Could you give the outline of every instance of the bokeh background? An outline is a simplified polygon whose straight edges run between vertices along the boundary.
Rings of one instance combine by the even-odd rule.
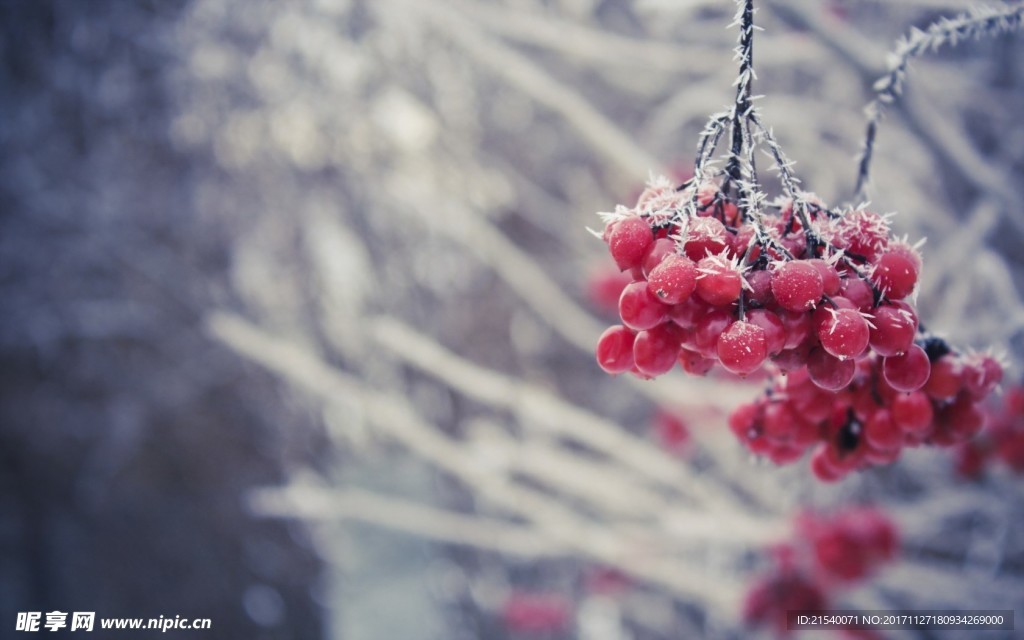
[[[785,537],[795,510],[869,501],[887,508],[905,532],[901,561],[844,598],[867,608],[1018,607],[1024,602],[1024,496],[1019,479],[1001,467],[970,483],[955,476],[949,451],[914,450],[894,464],[823,487],[802,463],[782,469],[750,458],[725,429],[726,411],[757,393],[758,385],[672,375],[651,383],[603,375],[593,361],[592,344],[613,317],[594,303],[592,284],[612,266],[603,246],[585,230],[600,225],[595,215],[635,196],[650,172],[685,172],[707,116],[732,102],[734,4],[725,0],[318,0],[277,2],[254,0],[3,0],[0,14],[0,637],[11,637],[17,611],[95,611],[99,617],[211,617],[214,630],[167,637],[270,638],[579,638],[584,640],[751,637],[738,616],[745,587],[765,562],[759,548]],[[907,94],[882,123],[876,155],[873,206],[895,212],[898,233],[928,238],[919,305],[927,325],[959,344],[1006,353],[1011,381],[1021,376],[1024,205],[1024,42],[1006,36],[945,50],[913,64]],[[969,6],[959,1],[759,0],[755,64],[760,107],[808,188],[835,205],[850,198],[865,106],[897,35]],[[654,425],[663,411],[684,417],[691,440],[675,452]]]

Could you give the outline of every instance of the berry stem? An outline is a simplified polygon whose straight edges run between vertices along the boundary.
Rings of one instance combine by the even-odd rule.
[[[697,153],[694,164],[693,178],[688,182],[692,187],[691,195],[686,207],[686,216],[692,216],[696,215],[698,196],[700,187],[706,179],[705,173],[706,167],[712,158],[720,140],[725,131],[725,127],[731,118],[731,113],[727,111],[712,115],[700,136],[698,142]]]
[[[753,68],[754,9],[752,0],[737,0],[738,9],[733,25],[738,26],[740,32],[736,54],[739,64],[739,72],[736,82],[737,88],[735,102],[731,111],[731,125],[732,143],[722,191],[727,191],[731,183],[735,183],[740,194],[739,207],[742,219],[749,220],[757,233],[744,258],[745,263],[754,244],[766,245],[770,240],[765,228],[761,212],[764,195],[758,183],[754,159],[755,141],[751,133],[750,124],[755,114],[752,104],[752,85],[756,75]],[[741,319],[743,310],[741,297],[740,307]]]
[[[740,274],[742,279],[744,273],[750,265],[753,249],[760,244],[755,237],[748,245],[742,257],[740,264]],[[738,301],[738,321],[746,321],[745,306],[747,293],[745,287],[741,289]]]
[[[753,18],[753,0],[737,0],[739,7],[735,22],[740,28],[739,44],[736,51],[739,62],[739,74],[736,81],[737,87],[736,99],[732,111],[732,144],[726,172],[730,181],[739,181],[741,177],[741,159],[745,144],[749,137],[748,121],[751,107],[752,83],[754,77],[753,64],[753,33],[754,29]]]

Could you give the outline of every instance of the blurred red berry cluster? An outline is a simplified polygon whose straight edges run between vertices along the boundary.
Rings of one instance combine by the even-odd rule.
[[[774,565],[771,570],[757,579],[748,590],[744,603],[743,618],[750,625],[768,627],[781,634],[788,633],[788,611],[825,611],[830,607],[837,592],[866,579],[895,558],[899,544],[897,528],[887,515],[873,507],[850,507],[831,516],[809,513],[800,514],[795,520],[794,540],[775,546],[769,552]]]
[[[502,603],[500,614],[501,623],[509,631],[522,634],[547,634],[564,632],[573,626],[574,607],[567,597],[551,593],[536,593],[524,591],[513,591]]]
[[[1007,466],[1013,473],[1024,474],[1024,386],[1017,385],[1008,391],[997,406],[987,412],[987,426],[978,437],[957,447],[955,454],[956,471],[963,477],[974,479],[981,477],[986,467],[995,462],[999,462]]]

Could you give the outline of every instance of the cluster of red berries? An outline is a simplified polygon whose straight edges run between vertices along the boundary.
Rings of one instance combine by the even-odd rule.
[[[853,470],[894,461],[905,447],[925,444],[947,446],[965,442],[983,427],[984,415],[979,405],[1001,381],[1002,369],[993,356],[978,354],[956,354],[938,338],[927,338],[914,348],[921,351],[923,361],[915,370],[895,375],[887,367],[892,359],[872,355],[857,361],[853,378],[845,389],[835,392],[824,390],[814,383],[808,366],[777,377],[766,393],[752,403],[739,406],[729,417],[730,428],[747,448],[780,464],[795,462],[810,448],[815,448],[811,461],[812,471],[822,481],[837,481]]]
[[[979,431],[984,419],[977,405],[1001,382],[1002,368],[991,356],[958,353],[920,329],[915,308],[907,300],[915,290],[922,262],[914,246],[892,237],[887,217],[862,209],[838,213],[813,200],[780,202],[771,216],[745,212],[715,184],[674,188],[665,178],[652,180],[633,208],[618,207],[607,219],[602,237],[619,269],[631,277],[617,299],[621,323],[605,330],[595,350],[600,367],[612,374],[630,372],[645,379],[664,374],[679,364],[686,372],[703,376],[717,363],[727,372],[746,377],[770,362],[768,370],[783,373],[761,400],[739,408],[730,418],[731,428],[746,446],[780,464],[794,462],[816,446],[811,466],[819,478],[834,482],[854,469],[895,461],[903,447],[924,444],[951,445],[965,441]]]
[[[972,479],[979,478],[987,465],[995,461],[1000,461],[1016,474],[1024,474],[1024,386],[1015,386],[1006,393],[1004,400],[997,409],[987,412],[987,426],[978,437],[957,447],[955,454],[956,470],[961,476]]]
[[[851,507],[830,517],[807,513],[798,516],[795,523],[796,535],[793,541],[773,547],[770,551],[774,564],[771,572],[755,581],[747,593],[742,616],[748,624],[771,627],[783,634],[787,633],[789,612],[827,610],[835,590],[862,582],[895,557],[899,544],[898,533],[894,523],[882,512],[872,507]]]
[[[622,291],[617,304],[621,323],[606,330],[597,343],[597,360],[604,370],[613,374],[629,372],[648,379],[666,373],[679,363],[684,370],[701,376],[717,363],[733,374],[745,376],[757,370],[769,359],[786,372],[806,365],[814,384],[834,392],[852,381],[856,361],[873,352],[887,361],[885,367],[896,375],[919,366],[924,354],[913,344],[918,325],[915,309],[904,300],[914,292],[922,262],[916,250],[905,241],[892,239],[886,217],[863,209],[840,214],[806,201],[796,211],[792,201],[777,205],[777,215],[750,220],[718,187],[708,184],[699,190],[693,215],[686,214],[693,188],[676,189],[665,179],[653,180],[632,210],[620,206],[607,220],[602,237],[618,267],[633,279]]]

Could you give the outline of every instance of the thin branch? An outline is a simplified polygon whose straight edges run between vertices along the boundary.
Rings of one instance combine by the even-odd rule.
[[[783,188],[785,194],[795,201],[804,196],[799,187],[800,181],[791,170],[795,162],[789,159],[785,154],[770,128],[766,127],[761,120],[759,111],[755,109],[751,113],[750,118],[768,147],[768,152],[774,162],[774,168],[778,171]]]
[[[800,182],[791,169],[795,163],[788,159],[774,135],[772,130],[763,124],[756,109],[750,114],[750,120],[758,130],[768,147],[768,152],[780,177],[784,191],[791,200],[793,209],[799,218],[806,234],[810,237],[813,232],[808,215],[808,207],[807,194],[799,188]]]
[[[1020,29],[1024,20],[1024,5],[1008,7],[978,7],[953,19],[943,18],[924,30],[914,28],[899,40],[888,61],[888,72],[874,84],[876,96],[866,108],[868,120],[856,180],[854,201],[865,201],[868,197],[866,192],[877,129],[887,105],[893,103],[901,95],[906,79],[906,73],[910,60],[926,53],[936,51],[945,45],[954,46],[963,40],[991,37]]]
[[[690,196],[683,211],[683,216],[690,217],[697,215],[697,208],[701,185],[705,183],[708,178],[707,174],[711,160],[724,133],[727,125],[733,117],[732,111],[724,111],[711,116],[698,138],[698,142],[691,183]],[[683,225],[686,220],[678,220],[678,224]]]
[[[738,182],[741,178],[740,166],[746,140],[749,135],[747,120],[751,106],[752,86],[755,75],[753,67],[753,34],[755,27],[753,21],[754,12],[753,0],[737,0],[738,9],[734,22],[731,26],[739,26],[739,42],[735,52],[739,65],[739,73],[736,81],[737,89],[735,103],[732,110],[732,137],[729,161],[726,170],[729,180]]]

